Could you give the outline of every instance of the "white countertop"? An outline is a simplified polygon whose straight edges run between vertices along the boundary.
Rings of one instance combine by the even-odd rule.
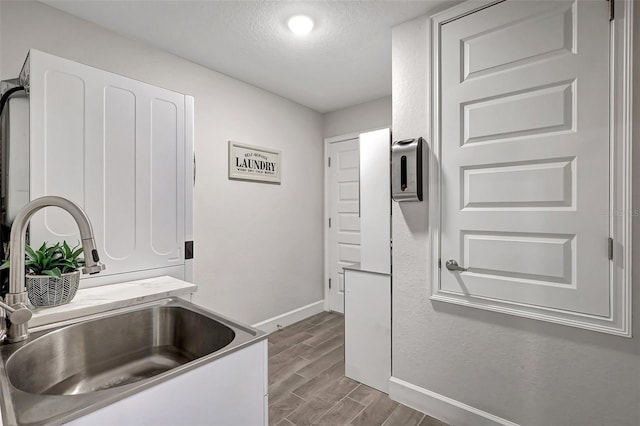
[[[172,277],[164,276],[159,277],[113,284],[83,289],[79,289],[75,297],[70,303],[56,307],[32,309],[33,316],[29,323],[30,328],[38,327],[43,325],[130,306],[169,297],[182,296],[198,291],[196,285]]]
[[[371,274],[386,275],[391,275],[390,272],[383,272],[372,270],[367,269],[363,269],[362,264],[360,263],[352,263],[354,264],[350,264],[343,266],[343,270],[346,271],[352,271]]]

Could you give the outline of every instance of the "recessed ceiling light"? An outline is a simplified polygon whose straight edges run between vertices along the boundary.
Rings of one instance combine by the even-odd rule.
[[[288,27],[294,34],[302,36],[309,34],[312,30],[314,26],[314,22],[310,17],[303,15],[297,15],[292,17],[288,21]]]

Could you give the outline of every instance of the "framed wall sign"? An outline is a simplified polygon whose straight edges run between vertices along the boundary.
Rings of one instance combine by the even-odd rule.
[[[242,144],[233,141],[229,141],[229,179],[246,180],[280,184],[281,180],[281,155],[280,151],[268,149]]]

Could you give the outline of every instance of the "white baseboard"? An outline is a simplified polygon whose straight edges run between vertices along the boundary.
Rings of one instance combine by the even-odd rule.
[[[253,327],[269,333],[276,331],[280,328],[296,323],[324,311],[324,300],[320,300],[320,301],[307,305],[285,313],[266,320],[253,325]]]
[[[517,424],[510,421],[486,412],[470,406],[458,401],[420,387],[391,376],[389,383],[389,395],[391,399],[452,425],[461,426],[494,426],[498,425],[507,426],[518,426]]]

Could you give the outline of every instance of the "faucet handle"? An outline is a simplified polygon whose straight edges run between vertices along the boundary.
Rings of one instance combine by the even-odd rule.
[[[12,324],[23,324],[28,322],[32,318],[33,314],[25,305],[19,305],[15,307],[14,311],[8,314],[8,318]]]
[[[0,300],[0,307],[7,311],[7,317],[11,322],[13,324],[20,324],[27,323],[31,318],[33,314],[24,304],[18,304],[13,307],[5,303]]]

